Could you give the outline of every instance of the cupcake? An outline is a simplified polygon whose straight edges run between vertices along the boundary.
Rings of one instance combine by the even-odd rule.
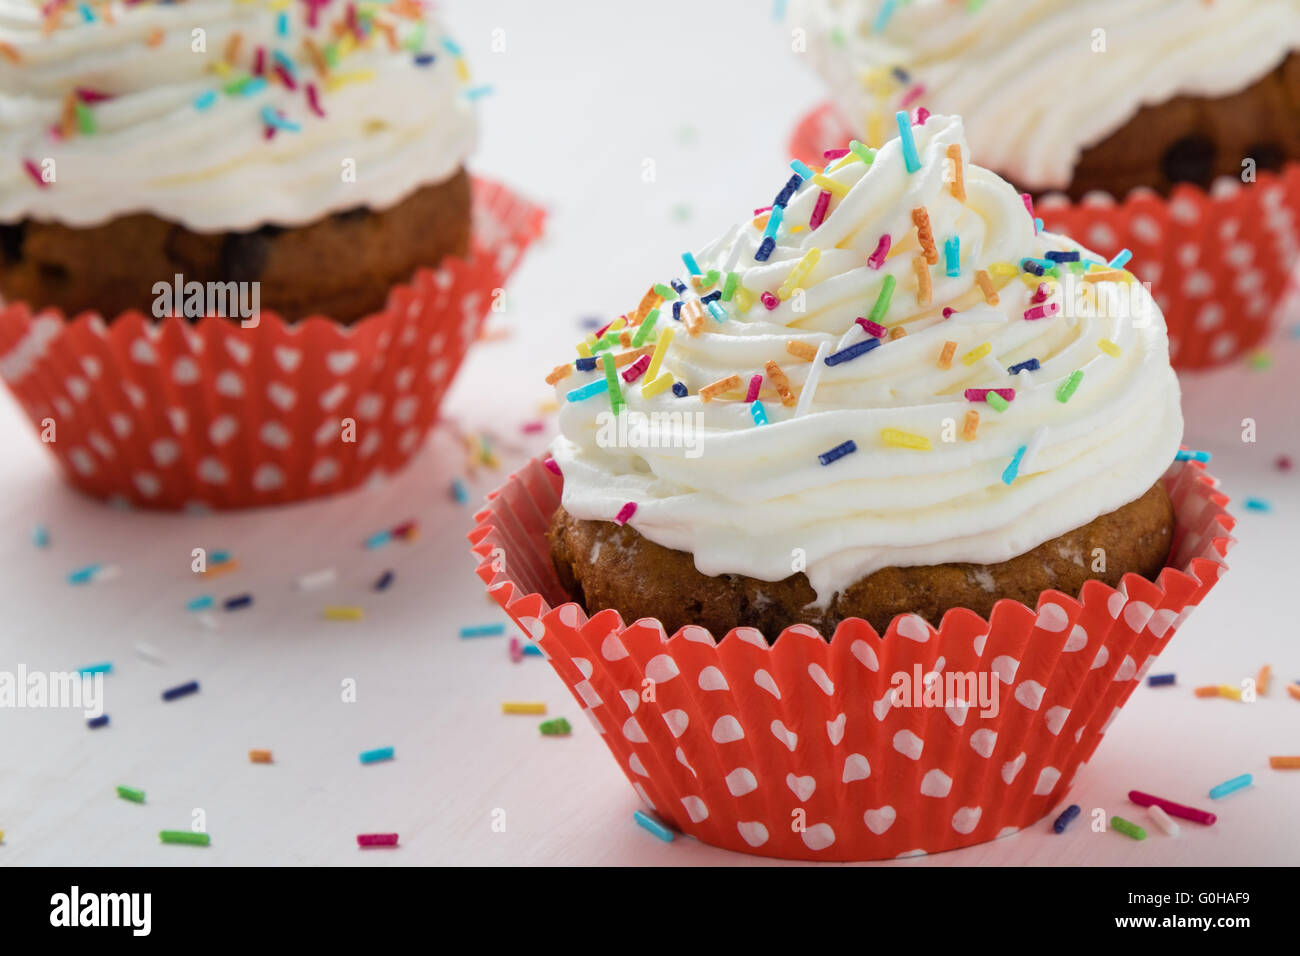
[[[963,115],[973,149],[985,164],[1034,198],[1047,225],[1079,236],[1108,258],[1129,248],[1169,320],[1176,364],[1194,368],[1226,359],[1261,341],[1295,263],[1294,192],[1300,179],[1300,8],[1288,0],[1230,3],[1172,0],[1090,3],[1046,2],[1027,7],[1004,0],[971,5],[925,0],[905,5],[847,0],[808,0],[792,18],[807,32],[810,54],[833,94],[830,112],[806,122],[798,141],[805,158],[847,133],[875,146],[891,132],[895,112],[919,108]],[[1083,94],[1091,105],[1084,109],[1061,110],[1060,101]]]
[[[371,9],[335,0],[292,4],[236,0],[88,5],[0,0],[0,250],[0,370],[39,426],[51,419],[59,436],[50,444],[78,485],[98,495],[158,506],[264,504],[338,490],[408,458],[418,444],[495,288],[537,230],[537,213],[492,184],[473,183],[463,164],[475,141],[474,88],[461,50],[424,4],[403,1]]]
[[[1013,185],[973,163],[960,119],[936,114],[874,150],[854,142],[819,172],[798,162],[770,206],[684,258],[684,274],[655,284],[637,307],[579,345],[580,357],[550,372],[563,404],[551,457],[514,476],[481,514],[472,539],[488,589],[550,657],[648,804],[693,836],[738,850],[819,859],[862,859],[949,848],[992,838],[1037,820],[1060,798],[1114,714],[1183,618],[1219,577],[1231,522],[1201,464],[1182,460],[1179,392],[1160,311],[1140,282],[1071,239],[1041,230]],[[931,685],[950,688],[925,705]]]

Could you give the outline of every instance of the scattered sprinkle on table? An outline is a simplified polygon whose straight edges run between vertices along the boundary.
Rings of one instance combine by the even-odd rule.
[[[362,620],[364,616],[364,609],[358,606],[327,606],[322,610],[322,615],[326,620],[337,621],[353,621]]]
[[[119,785],[116,789],[117,796],[122,799],[132,802],[143,804],[145,801],[145,792],[141,790]]]
[[[1208,794],[1211,799],[1219,799],[1251,785],[1253,780],[1253,775],[1248,773],[1240,775],[1213,787]]]
[[[543,702],[507,701],[502,703],[502,713],[512,715],[546,715],[547,705]]]
[[[467,488],[463,480],[458,478],[453,480],[452,485],[452,494],[455,501],[459,504],[465,504],[469,502],[470,496]]]
[[[1240,702],[1244,702],[1242,688],[1231,685],[1219,685],[1217,689],[1219,696]]]
[[[78,674],[83,677],[98,674],[105,674],[113,672],[113,664],[107,661],[90,665],[79,669]]]
[[[1196,697],[1202,698],[1219,697],[1219,685],[1204,685],[1194,689],[1194,693]]]
[[[1148,813],[1160,828],[1167,835],[1171,837],[1177,837],[1180,832],[1180,828],[1159,805],[1153,805],[1148,808]]]
[[[1052,826],[1054,833],[1061,834],[1069,825],[1081,812],[1081,807],[1076,804],[1072,804],[1065,809],[1054,821]]]
[[[384,591],[388,589],[394,580],[395,572],[390,569],[384,571],[378,579],[374,582],[373,589],[377,591]]]
[[[210,834],[183,830],[164,830],[159,833],[160,841],[167,844],[181,844],[199,846],[210,846]]]
[[[1266,513],[1272,511],[1272,503],[1265,499],[1252,497],[1244,500],[1243,504],[1249,510]]]
[[[272,763],[272,751],[263,749],[252,749],[248,754],[250,762],[266,764]]]
[[[186,609],[191,612],[203,610],[213,607],[215,603],[214,598],[210,595],[203,595],[192,599],[186,605]]]
[[[1258,695],[1262,696],[1266,695],[1271,684],[1271,677],[1272,675],[1271,666],[1266,664],[1259,671],[1256,678],[1256,690]]]
[[[397,847],[399,837],[398,833],[373,833],[371,834],[358,834],[356,838],[358,846],[362,848]]]
[[[359,759],[362,764],[369,764],[395,759],[395,748],[391,746],[364,751],[359,754]]]
[[[337,572],[335,568],[331,567],[305,573],[297,579],[297,587],[302,590],[315,590],[333,583],[337,580]]]
[[[654,817],[638,809],[633,815],[635,822],[641,827],[665,842],[672,842],[674,838],[674,833]]]
[[[1113,829],[1134,839],[1140,841],[1146,839],[1146,831],[1137,825],[1118,816],[1113,816],[1110,822]]]
[[[156,665],[160,665],[164,662],[160,651],[152,645],[144,642],[137,642],[132,646],[135,653],[141,658]]]
[[[1184,449],[1177,452],[1175,458],[1176,461],[1193,461],[1205,463],[1210,461],[1212,456],[1210,452],[1203,451],[1187,450]]]
[[[1269,764],[1272,769],[1300,769],[1300,756],[1269,756]]]
[[[190,681],[190,682],[167,689],[162,692],[162,699],[165,701],[172,701],[198,692],[200,684],[196,681]]]
[[[109,724],[109,717],[106,713],[101,715],[87,719],[87,726],[92,729],[100,728]]]
[[[48,530],[42,524],[37,524],[32,528],[31,539],[34,546],[38,548],[44,548],[49,545],[50,539]]]
[[[573,729],[565,717],[559,717],[552,720],[544,721],[538,726],[541,734],[549,736],[569,736]]]
[[[223,609],[227,611],[241,609],[252,605],[253,601],[253,595],[246,593],[227,598],[223,603]]]
[[[523,656],[532,656],[543,657],[544,655],[540,647],[533,644],[525,644],[523,647]]]
[[[1176,675],[1171,673],[1169,674],[1153,675],[1149,676],[1147,682],[1149,686],[1167,686],[1175,684]]]
[[[1170,815],[1205,825],[1213,825],[1218,818],[1215,814],[1173,802],[1150,794],[1135,790],[1130,790],[1128,796],[1130,801],[1140,806],[1147,807],[1158,806]]]
[[[462,638],[472,638],[494,636],[502,636],[505,632],[505,625],[502,623],[484,625],[468,626],[460,628],[459,635]]]

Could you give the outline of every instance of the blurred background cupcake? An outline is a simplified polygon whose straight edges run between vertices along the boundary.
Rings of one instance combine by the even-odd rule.
[[[0,372],[31,416],[77,485],[95,494],[155,506],[266,504],[340,490],[405,462],[417,447],[497,288],[539,228],[540,212],[494,184],[472,181],[463,163],[475,144],[475,87],[460,48],[426,6],[406,0],[369,8],[334,0],[294,4],[234,0],[88,5],[3,0],[0,4],[0,358]]]
[[[1261,342],[1296,263],[1296,217],[1300,185],[1300,6],[1288,0],[1207,3],[1202,0],[1131,0],[952,3],[947,0],[806,0],[792,9],[791,26],[806,30],[809,55],[832,93],[831,104],[804,120],[795,140],[805,159],[844,133],[874,145],[889,135],[896,111],[924,109],[963,115],[972,146],[987,164],[1033,198],[1048,227],[1071,233],[1110,258],[1128,248],[1167,316],[1175,364],[1185,368],[1217,364]]]

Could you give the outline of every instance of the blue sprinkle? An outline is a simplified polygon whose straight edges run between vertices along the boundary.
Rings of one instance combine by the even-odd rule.
[[[607,391],[608,389],[608,384],[605,378],[600,378],[578,388],[569,391],[566,395],[566,400],[570,402],[575,402],[584,400]]]
[[[243,85],[239,94],[245,97],[249,97],[265,89],[268,85],[265,78],[260,76],[253,78]]]
[[[1018,475],[1018,471],[1022,460],[1028,447],[1022,444],[1017,450],[1012,460],[1005,469],[1002,474],[1002,480],[1006,485],[1010,485],[1014,482]]]
[[[442,46],[448,53],[454,57],[459,57],[463,56],[461,47],[453,40],[449,37],[442,37],[441,42]]]
[[[436,56],[431,53],[421,53],[414,56],[414,61],[417,66],[424,67],[431,65],[436,61]]]
[[[689,273],[694,276],[702,275],[702,272],[692,252],[687,251],[683,253],[681,257],[687,268]]]
[[[683,295],[687,293],[687,287],[684,282],[677,278],[670,279],[670,286],[680,295]]]
[[[297,132],[301,130],[301,126],[278,115],[270,105],[262,107],[261,116],[265,124],[272,127],[286,130],[292,132]]]
[[[199,689],[199,685],[197,681],[190,681],[190,682],[170,688],[162,692],[162,697],[163,701],[170,701],[196,693]]]
[[[1020,263],[1024,271],[1040,277],[1045,274],[1046,270],[1041,264],[1030,258],[1026,258]]]
[[[387,544],[391,539],[391,531],[386,529],[373,534],[364,541],[363,546],[367,549],[372,550]]]
[[[292,76],[294,75],[295,69],[293,61],[281,51],[276,50],[272,52],[272,58]]]
[[[87,726],[93,729],[105,726],[107,726],[109,722],[109,717],[106,713],[99,716],[87,719]]]
[[[721,290],[716,290],[701,298],[701,302],[706,304],[717,301],[721,298]]]
[[[79,676],[87,676],[95,674],[106,674],[112,672],[113,666],[111,662],[101,662],[81,668],[77,672]]]
[[[804,181],[804,177],[796,173],[789,179],[774,199],[773,204],[774,207],[784,207],[795,194]]]
[[[946,270],[946,275],[950,277],[960,276],[960,241],[958,236],[952,236],[945,240],[944,246]]]
[[[187,602],[186,609],[189,611],[197,611],[211,608],[215,603],[213,597],[209,595],[204,595],[195,598]]]
[[[909,173],[916,173],[921,167],[913,134],[910,119],[907,111],[902,110],[897,112],[896,117],[906,168]]]
[[[394,572],[391,570],[385,570],[381,576],[376,581],[373,586],[375,591],[386,591],[394,579]]]
[[[724,308],[716,301],[706,301],[707,308],[716,321],[720,323],[726,322],[729,318]]]
[[[764,238],[754,256],[755,261],[767,261],[775,247],[775,240],[770,236]]]
[[[688,393],[687,386],[681,382],[674,382],[672,389],[673,393],[678,397],[686,397]]]
[[[217,93],[213,90],[209,90],[200,94],[195,98],[194,103],[195,108],[202,111],[207,109],[214,105],[217,99]]]
[[[802,179],[807,180],[812,178],[814,174],[810,168],[800,160],[795,159],[790,162],[790,166]]]
[[[361,752],[359,757],[361,764],[371,764],[377,762],[391,760],[395,758],[395,748],[390,746],[388,747],[378,748]]]
[[[774,206],[770,213],[768,221],[763,232],[763,236],[767,238],[773,238],[780,226],[783,219],[784,212],[784,208],[780,206]]]
[[[594,371],[596,367],[596,358],[594,357],[579,357],[575,363],[577,370],[587,372]]]
[[[1072,804],[1065,809],[1056,819],[1053,824],[1054,833],[1061,834],[1067,827],[1081,812],[1081,807],[1076,804]]]
[[[824,360],[827,366],[834,366],[853,359],[874,349],[881,344],[880,338],[870,337],[854,344],[838,352],[826,356]]]
[[[89,582],[100,569],[102,565],[97,563],[77,569],[68,574],[68,581],[72,584],[83,584]]]
[[[471,626],[466,626],[459,629],[459,636],[462,638],[469,638],[493,636],[502,636],[505,632],[505,623],[496,623],[494,624]]]
[[[1035,235],[1042,232],[1044,228],[1044,220],[1040,217],[1034,217]]]
[[[755,400],[750,406],[750,412],[756,426],[766,425],[768,422],[765,409],[761,401]]]
[[[672,832],[656,819],[643,811],[638,810],[633,813],[635,822],[640,826],[665,842],[673,842],[674,836]]]
[[[48,531],[44,525],[38,524],[33,527],[31,535],[32,544],[38,548],[44,548],[48,546],[50,539]]]
[[[533,644],[525,644],[522,649],[523,656],[544,656],[541,648]]]
[[[209,556],[208,560],[210,564],[217,565],[228,563],[230,559],[229,552],[222,550],[212,552]]]
[[[857,447],[855,441],[849,440],[823,453],[819,454],[818,459],[821,465],[827,466],[843,457],[856,451]]]
[[[1213,799],[1218,799],[1252,784],[1253,778],[1252,774],[1244,774],[1213,787],[1209,792],[1209,797]]]
[[[490,85],[482,85],[469,88],[464,91],[464,96],[471,101],[475,101],[491,94],[494,92],[494,87]]]
[[[683,302],[679,300],[673,302],[672,314],[675,321],[681,321],[681,310],[683,306]]]
[[[277,34],[282,37],[287,37],[289,33],[289,24],[287,11],[281,11],[277,18]]]
[[[227,598],[223,603],[223,608],[228,611],[242,608],[250,606],[253,602],[253,596],[247,593]]]
[[[1008,374],[1014,375],[1021,371],[1037,371],[1040,367],[1040,361],[1036,358],[1032,358],[1008,367]]]
[[[82,16],[84,22],[89,23],[95,22],[95,16],[89,5],[82,3],[78,8]]]
[[[457,503],[462,505],[468,503],[469,499],[469,493],[464,483],[460,478],[455,478],[452,483],[452,488],[453,496]]]
[[[1078,251],[1057,251],[1053,250],[1045,252],[1045,258],[1055,263],[1076,262],[1082,260]]]
[[[1175,461],[1184,461],[1209,462],[1212,456],[1210,452],[1203,451],[1181,450],[1176,453]]]
[[[897,7],[897,0],[886,0],[878,12],[872,23],[871,28],[871,33],[879,33],[883,31],[892,17]]]
[[[1164,686],[1173,685],[1176,679],[1176,675],[1172,673],[1168,674],[1153,675],[1149,676],[1147,682],[1149,686]]]
[[[1109,266],[1113,268],[1122,268],[1132,259],[1132,252],[1125,247],[1110,260]]]
[[[1272,504],[1268,500],[1260,498],[1246,498],[1243,503],[1245,507],[1249,510],[1261,512],[1272,512]]]
[[[905,84],[910,83],[910,75],[906,70],[901,67],[896,67],[892,69],[892,74],[900,83]]]

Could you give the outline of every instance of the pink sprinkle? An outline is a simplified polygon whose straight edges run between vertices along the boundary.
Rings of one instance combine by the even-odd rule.
[[[1055,302],[1048,302],[1044,304],[1032,307],[1024,312],[1024,320],[1036,320],[1055,315],[1059,310],[1059,303]]]
[[[268,141],[274,138],[276,131],[275,127],[268,125],[264,128],[263,137]]]
[[[884,262],[891,247],[892,241],[890,235],[886,234],[880,238],[875,249],[868,259],[867,264],[874,269],[880,269]]]
[[[293,91],[297,89],[297,84],[291,75],[282,64],[277,63],[275,67],[276,74],[282,81],[289,90]]]
[[[23,160],[24,167],[30,176],[40,188],[47,188],[50,184],[43,179],[40,169],[32,160]]]
[[[864,330],[869,335],[874,337],[884,339],[887,335],[887,330],[884,326],[863,317],[860,317],[855,320]]]
[[[608,331],[610,327],[613,323],[611,322],[600,328],[595,334],[595,338],[599,339]]]
[[[512,662],[517,663],[522,662],[523,656],[522,645],[517,637],[512,637],[509,644],[509,656]]]
[[[522,431],[526,434],[532,434],[541,431],[546,427],[544,422],[540,421],[533,421],[524,424],[522,427]]]
[[[1021,197],[1031,219],[1031,221],[1036,219],[1036,218],[1032,196],[1028,193],[1021,193]],[[1037,225],[1035,221],[1035,234],[1037,234]]]
[[[1031,302],[1036,303],[1043,302],[1048,298],[1050,291],[1046,283],[1040,283],[1035,293],[1031,298]]]
[[[776,309],[779,304],[779,299],[769,291],[766,291],[761,294],[761,300],[764,306],[770,311]]]
[[[904,109],[908,109],[917,99],[925,93],[925,87],[921,84],[916,84],[906,93],[900,101],[899,106]],[[918,122],[923,123],[925,120],[918,118]]]
[[[823,189],[819,195],[809,220],[809,228],[813,230],[817,229],[824,221],[831,197],[831,193]]]
[[[762,375],[757,374],[751,377],[749,384],[746,399],[746,403],[751,403],[757,400],[759,395],[763,379]]]
[[[950,307],[944,307],[942,310],[943,318],[946,319],[950,318],[952,315],[956,313],[956,310]]]
[[[259,46],[255,53],[253,71],[254,75],[260,76],[264,73],[265,59],[265,51],[263,47]]]
[[[978,401],[987,401],[987,395],[990,391],[995,392],[1008,402],[1015,399],[1015,389],[1011,388],[971,388],[964,391],[964,397],[968,400],[973,402]]]
[[[1276,460],[1275,464],[1278,470],[1283,471],[1290,471],[1293,466],[1292,459],[1288,456],[1284,454],[1279,456]]]
[[[764,213],[770,212],[773,206],[768,206],[762,207],[755,209],[753,215],[756,217]]]
[[[313,112],[320,117],[324,117],[325,114],[319,103],[317,89],[314,83],[308,83],[306,87],[306,95],[309,106]],[[315,5],[310,8],[315,11]]]
[[[398,845],[398,833],[376,833],[374,834],[361,834],[357,835],[357,843],[359,847],[394,847]]]
[[[642,355],[621,374],[625,381],[631,383],[641,376],[648,367],[650,360],[650,355]]]
[[[930,111],[924,107],[918,107],[916,115],[916,121],[915,125],[924,125],[930,116]]]
[[[634,502],[629,502],[622,506],[613,521],[620,526],[624,526],[629,519],[634,515],[637,507]]]
[[[75,87],[75,94],[82,103],[92,104],[113,99],[113,95],[92,89],[81,87]]]
[[[543,466],[558,476],[561,476],[562,474],[557,462],[552,457],[548,457],[543,460]]]
[[[833,149],[828,149],[823,152],[823,158],[828,161],[832,161],[842,158],[850,152],[847,148],[835,148]]]

